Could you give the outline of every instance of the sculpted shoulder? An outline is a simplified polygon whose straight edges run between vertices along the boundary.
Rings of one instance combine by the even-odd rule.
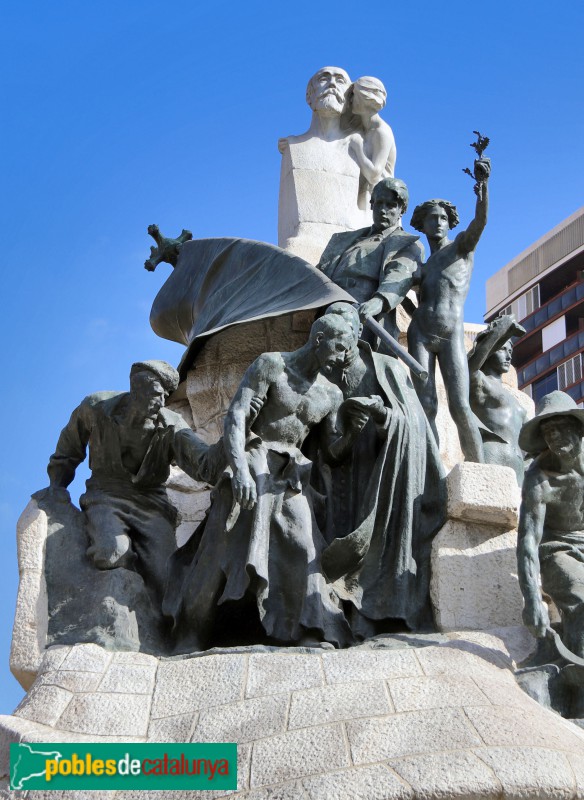
[[[415,240],[410,242],[408,246],[409,248],[415,256],[416,260],[423,261],[425,256],[425,250],[423,244],[418,237]]]
[[[286,355],[279,352],[264,353],[257,357],[248,370],[260,375],[264,380],[275,381],[284,370],[286,364],[285,359]]]
[[[403,250],[410,249],[414,252],[419,252],[424,253],[424,248],[419,236],[405,231],[400,227],[388,234],[386,233],[383,241],[386,247],[393,249],[400,253]]]
[[[466,246],[465,246],[467,238],[466,236],[467,232],[463,230],[459,232],[451,243],[451,244],[456,250],[458,257],[462,259],[468,259],[472,262],[474,258],[474,249],[468,250]]]
[[[78,410],[83,413],[96,414],[94,413],[108,415],[112,414],[119,403],[130,395],[126,392],[100,391],[89,395],[85,397],[78,407]]]
[[[113,416],[125,405],[124,401],[129,397],[129,393],[125,392],[101,391],[86,396],[77,407],[73,410],[69,424],[82,425],[86,430],[90,430],[96,425],[100,426],[100,420],[104,420]]]
[[[321,257],[319,264],[326,263],[335,257],[343,254],[345,250],[361,237],[365,235],[370,230],[368,227],[355,230],[347,231],[342,231],[332,234],[332,235]]]
[[[339,404],[343,401],[344,397],[342,391],[336,384],[331,382],[326,376],[320,374],[319,378],[323,384],[324,388],[330,393],[331,398],[335,404]]]
[[[127,392],[105,391],[99,391],[91,394],[85,397],[80,405],[90,406],[92,407],[109,400],[122,398],[123,396],[128,394]]]
[[[385,252],[390,251],[392,259],[397,259],[402,262],[411,262],[417,275],[424,264],[425,254],[424,246],[417,236],[410,235],[401,231],[396,233],[400,234],[399,238],[394,238],[394,233],[389,237],[385,247]]]
[[[546,454],[544,453],[536,457],[525,474],[522,493],[524,502],[545,502],[548,497],[551,490],[549,479],[549,475],[545,468]]]
[[[431,254],[430,259],[433,259],[438,262],[447,262],[450,266],[450,264],[459,262],[465,258],[466,254],[459,253],[457,241],[461,234],[459,234],[453,241],[449,241],[444,247]]]
[[[305,132],[304,134],[296,135],[291,135],[283,137],[278,140],[278,149],[281,154],[284,154],[289,146],[289,145],[303,143],[307,141],[312,138],[309,132]]]

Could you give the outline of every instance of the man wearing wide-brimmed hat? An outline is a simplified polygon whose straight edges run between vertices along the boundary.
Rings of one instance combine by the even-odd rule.
[[[539,583],[540,576],[543,590],[552,598],[562,617],[564,643],[572,652],[584,657],[584,409],[578,407],[570,396],[560,391],[554,391],[543,398],[533,419],[523,425],[519,438],[519,447],[536,457],[525,476],[519,526],[518,553],[519,580],[525,602],[523,617],[526,625],[536,637],[544,637],[550,624],[547,608],[542,599]]]

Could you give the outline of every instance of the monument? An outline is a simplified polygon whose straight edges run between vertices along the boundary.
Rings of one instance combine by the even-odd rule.
[[[517,476],[510,466],[482,462],[478,422],[467,420],[465,389],[470,384],[463,319],[474,250],[486,221],[488,160],[475,161],[477,212],[468,229],[448,243],[456,211],[443,200],[418,205],[413,220],[429,239],[431,255],[425,264],[419,238],[400,229],[408,198],[405,182],[392,176],[394,142],[378,115],[386,91],[379,80],[365,77],[352,84],[346,71],[328,66],[311,78],[306,96],[314,116],[308,133],[284,141],[281,192],[299,210],[309,188],[321,219],[304,215],[281,241],[287,248],[234,238],[193,240],[186,229],[175,240],[150,227],[157,244],[146,263],[149,272],[165,261],[173,268],[153,303],[150,323],[158,334],[185,345],[179,367],[145,360],[133,365],[129,393],[92,394],[75,409],[50,461],[50,490],[35,494],[18,524],[20,583],[10,665],[28,693],[12,716],[0,718],[0,765],[7,776],[9,743],[237,742],[238,775],[233,797],[249,800],[387,798],[574,798],[584,796],[584,743],[578,690],[560,707],[579,679],[581,599],[570,598],[579,580],[582,472],[582,412],[554,396],[522,430],[518,446],[536,457],[526,476],[520,526],[519,581],[516,574]],[[434,373],[437,358],[443,369],[449,406],[466,456],[447,473],[439,454]],[[386,336],[392,313],[402,303],[411,315],[410,346],[421,365]],[[483,423],[501,437],[506,420],[498,385],[485,380],[488,414]],[[88,447],[92,474],[78,510],[66,490]],[[546,635],[569,665],[549,661],[521,621],[523,589],[526,625],[539,637]],[[549,621],[537,585],[537,571],[560,612],[562,627]],[[482,353],[490,331],[478,341],[470,363],[491,379]],[[377,317],[379,340],[393,347],[390,355],[361,336]],[[178,488],[197,503],[198,519],[189,526]],[[373,226],[360,206],[371,190]],[[419,303],[406,303],[406,293],[419,286]],[[129,800],[137,794],[121,790],[115,800]]]

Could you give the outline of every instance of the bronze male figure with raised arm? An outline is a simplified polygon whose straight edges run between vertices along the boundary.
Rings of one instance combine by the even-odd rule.
[[[449,201],[438,199],[429,200],[416,207],[411,220],[411,227],[426,234],[430,249],[430,257],[422,268],[420,277],[419,304],[408,330],[408,348],[411,354],[428,372],[428,381],[423,381],[412,373],[414,385],[438,439],[436,426],[437,398],[435,379],[436,360],[439,364],[444,380],[450,413],[458,429],[461,447],[467,461],[484,462],[482,440],[469,403],[469,375],[464,340],[464,305],[469,289],[474,260],[474,252],[487,221],[488,199],[488,180],[491,168],[489,159],[478,159],[475,164],[477,202],[475,216],[466,230],[459,233],[451,242],[447,232],[458,224],[459,218],[455,207]]]

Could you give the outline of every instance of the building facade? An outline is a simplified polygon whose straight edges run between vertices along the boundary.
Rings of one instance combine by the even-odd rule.
[[[502,313],[513,313],[526,330],[526,334],[516,340],[513,361],[517,374],[519,387],[532,397],[536,404],[546,394],[556,389],[567,391],[579,405],[584,405],[584,206],[521,253],[487,281],[487,310],[484,321],[489,322]]]

